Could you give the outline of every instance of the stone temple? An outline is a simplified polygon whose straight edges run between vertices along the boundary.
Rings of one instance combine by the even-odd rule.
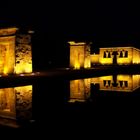
[[[132,46],[117,47],[113,47],[99,48],[99,53],[91,53],[91,51],[90,44],[88,44],[84,42],[75,42],[71,41],[69,42],[70,46],[70,68],[78,69],[83,68],[90,68],[95,65],[127,65],[136,64],[140,64],[140,50]]]
[[[0,29],[0,74],[14,74],[27,73],[31,73],[32,71],[32,50],[31,39],[33,31],[28,31],[24,33],[21,33],[19,29],[15,27],[12,27],[8,28]]]

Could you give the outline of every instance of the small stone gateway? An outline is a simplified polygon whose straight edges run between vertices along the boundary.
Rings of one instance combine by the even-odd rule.
[[[32,71],[32,49],[31,38],[33,31],[28,31],[24,33],[20,32],[19,28],[13,27],[8,28],[0,29],[0,74],[14,74],[27,73],[31,73]]]

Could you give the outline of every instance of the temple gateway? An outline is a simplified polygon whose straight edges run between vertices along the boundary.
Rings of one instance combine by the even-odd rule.
[[[72,41],[70,43],[69,41],[70,47],[70,67],[75,69],[86,68],[90,68],[94,65],[123,65],[136,64],[140,64],[140,50],[132,46],[123,47],[119,47],[101,48],[99,49],[99,53],[97,54],[93,53],[92,55],[90,52],[90,44],[89,44],[82,42],[77,43]]]
[[[28,31],[25,33],[20,33],[19,29],[14,27],[10,28],[0,29],[0,74],[10,74],[31,73],[32,71],[32,59],[31,42],[31,34],[33,33],[32,31]]]

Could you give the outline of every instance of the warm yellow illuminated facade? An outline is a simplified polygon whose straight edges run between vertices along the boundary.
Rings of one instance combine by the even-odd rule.
[[[92,54],[91,57],[91,63],[94,64],[110,65],[114,64],[121,65],[136,64],[140,64],[140,50],[136,48],[132,47],[114,47],[112,48],[100,48],[99,54]]]
[[[12,88],[6,88],[0,89],[0,118],[3,117],[1,118],[18,119],[31,119],[32,115],[31,113],[32,105],[32,85],[27,85],[29,86],[24,86]]]
[[[82,42],[80,43],[72,42],[73,41],[69,42],[70,46],[70,67],[75,69],[86,68],[90,68],[90,48],[89,44],[84,43]]]
[[[32,71],[32,59],[31,42],[31,35],[30,33],[24,34],[19,33],[19,29],[17,28],[7,28],[5,29],[0,29],[0,74],[9,74],[18,73],[16,74],[23,73],[31,73]]]
[[[70,67],[73,68],[77,69],[84,68],[89,68],[93,65],[97,64],[106,65],[110,65],[114,64],[119,65],[138,64],[140,64],[140,50],[131,46],[127,47],[118,47],[104,48],[100,48],[99,50],[99,54],[94,54],[96,53],[90,54],[90,45],[83,42],[77,43],[73,42],[69,42],[70,46]]]
[[[99,64],[116,64],[120,65],[127,64],[140,64],[140,50],[136,48],[132,47],[114,47],[112,48],[100,48],[99,59]]]

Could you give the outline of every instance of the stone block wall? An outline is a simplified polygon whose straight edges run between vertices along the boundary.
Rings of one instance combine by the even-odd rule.
[[[29,35],[18,35],[16,41],[17,41],[15,53],[16,60],[15,65],[15,73],[31,73],[32,71],[32,53],[31,46],[32,48],[31,43],[31,36]]]
[[[10,36],[8,37],[0,37],[0,74],[7,74],[14,73],[15,59],[15,36]]]

